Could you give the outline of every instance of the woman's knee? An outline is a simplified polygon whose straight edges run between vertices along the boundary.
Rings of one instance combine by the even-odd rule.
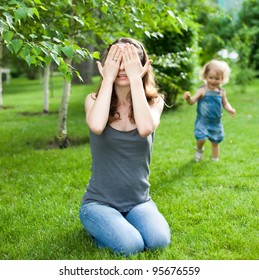
[[[108,213],[101,215],[94,210],[97,206],[93,205],[89,207],[85,205],[80,210],[80,219],[85,229],[94,239],[97,246],[103,248],[109,248],[116,253],[122,254],[126,256],[140,252],[144,250],[145,245],[142,237],[138,230],[126,221],[124,217],[116,211],[112,211],[111,209],[105,209],[110,211],[107,219],[107,215]]]
[[[146,247],[147,249],[151,249],[162,248],[168,246],[170,243],[171,238],[170,231],[169,227],[163,230],[157,231],[153,234],[151,234],[147,236],[145,241]]]
[[[134,254],[144,251],[145,247],[144,241],[143,240],[141,236],[138,237],[134,236],[136,237],[130,236],[132,237],[128,238],[124,236],[124,238],[119,245],[118,243],[114,249],[114,251],[119,253],[125,255],[126,257],[131,255]]]

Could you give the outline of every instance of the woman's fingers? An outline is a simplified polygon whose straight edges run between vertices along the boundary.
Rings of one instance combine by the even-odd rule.
[[[121,50],[119,46],[118,45],[115,45],[111,46],[111,47],[106,60],[115,62],[115,63],[120,61],[121,57]]]
[[[127,43],[124,48],[124,57],[126,60],[127,61],[134,59],[138,59],[139,61],[139,58],[137,50],[135,46],[131,44]]]
[[[99,71],[99,72],[103,78],[103,69],[102,65],[100,61],[96,61],[97,67]]]

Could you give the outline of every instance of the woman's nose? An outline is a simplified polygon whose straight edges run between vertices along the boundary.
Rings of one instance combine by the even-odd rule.
[[[123,59],[120,64],[120,65],[119,69],[122,70],[124,70],[124,64]]]

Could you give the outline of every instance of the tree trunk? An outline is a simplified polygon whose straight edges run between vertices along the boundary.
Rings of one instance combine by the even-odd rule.
[[[58,136],[58,143],[60,148],[67,148],[69,144],[69,142],[67,134],[67,118],[68,106],[71,88],[71,82],[69,82],[65,79],[64,78],[63,88],[63,92],[61,100],[60,108],[59,113],[59,117]],[[67,61],[68,64],[71,64],[71,61]]]
[[[2,75],[1,66],[0,69],[0,111],[3,107],[3,90],[2,79]]]
[[[50,69],[51,63],[50,63],[46,65],[44,69],[44,103],[43,112],[46,114],[50,113],[49,112],[49,85],[50,73]]]
[[[2,40],[0,37],[0,111],[3,107],[3,91],[2,76],[2,65],[3,53],[3,49]]]

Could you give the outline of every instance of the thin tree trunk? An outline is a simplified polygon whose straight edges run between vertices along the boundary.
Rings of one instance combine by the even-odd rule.
[[[46,65],[44,69],[44,103],[43,112],[46,114],[50,113],[49,112],[49,85],[50,73],[50,69],[51,63],[50,63]]]
[[[2,65],[3,53],[3,49],[2,40],[0,37],[0,109],[4,108],[3,107],[3,91],[2,76]]]
[[[68,147],[69,143],[68,137],[67,134],[67,118],[68,106],[71,88],[71,82],[68,82],[65,78],[64,80],[63,87],[63,91],[60,108],[59,113],[59,117],[58,136],[58,143],[60,148],[64,148]],[[68,64],[71,64],[71,61],[67,61]]]
[[[0,68],[0,109],[4,108],[3,107],[3,90],[2,79],[2,75],[1,66]]]

